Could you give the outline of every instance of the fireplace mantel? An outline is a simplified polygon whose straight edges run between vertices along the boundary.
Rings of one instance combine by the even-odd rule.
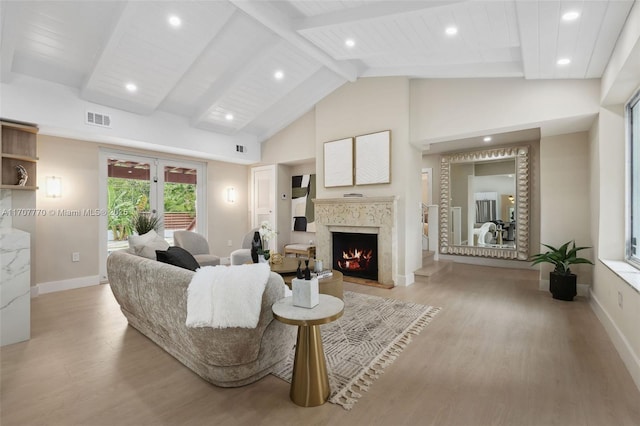
[[[383,197],[351,197],[314,199],[316,228],[316,257],[329,265],[333,264],[332,253],[332,232],[351,232],[374,233],[378,234],[378,279],[380,283],[394,286],[397,268],[397,220],[396,216],[397,204],[397,196],[385,196]]]

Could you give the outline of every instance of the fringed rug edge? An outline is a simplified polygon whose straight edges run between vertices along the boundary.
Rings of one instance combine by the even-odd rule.
[[[345,410],[351,410],[356,402],[363,395],[357,391],[368,391],[370,385],[383,373],[385,368],[392,364],[399,355],[407,346],[412,340],[412,336],[418,335],[443,308],[429,306],[424,313],[419,316],[411,325],[392,341],[377,357],[373,359],[365,369],[355,377],[337,393],[329,398],[329,402],[342,406]]]

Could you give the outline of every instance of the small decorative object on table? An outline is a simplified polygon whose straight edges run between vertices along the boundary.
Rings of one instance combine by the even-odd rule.
[[[20,165],[17,165],[16,167],[18,174],[18,180],[17,185],[22,186],[26,186],[27,181],[29,176],[24,166]]]
[[[292,280],[293,305],[306,308],[313,308],[319,304],[319,284],[317,278],[305,279],[304,280],[296,278]]]
[[[296,278],[300,279],[304,279],[304,274],[301,269],[301,260],[298,260],[298,264],[296,272]]]
[[[275,265],[281,265],[283,262],[283,258],[282,254],[277,253],[273,253],[271,256],[271,263]]]
[[[332,270],[328,269],[325,270],[321,271],[316,273],[316,277],[319,279],[330,277],[334,276]]]
[[[304,280],[310,280],[311,278],[311,272],[309,268],[309,259],[307,259],[306,258],[305,263]]]

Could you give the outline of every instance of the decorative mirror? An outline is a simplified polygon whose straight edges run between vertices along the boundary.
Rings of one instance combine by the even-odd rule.
[[[444,254],[479,256],[507,259],[527,260],[529,247],[529,148],[525,146],[470,152],[457,153],[443,156],[441,161],[440,178],[440,251]]]

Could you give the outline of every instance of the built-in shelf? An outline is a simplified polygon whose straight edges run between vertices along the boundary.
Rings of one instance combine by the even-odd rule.
[[[15,122],[4,120],[0,120],[2,133],[1,137],[0,156],[0,188],[5,189],[32,190],[37,190],[37,163],[38,159],[36,154],[37,148],[37,144],[36,137],[38,130],[37,126],[26,123]],[[27,178],[26,185],[18,185],[21,170],[26,171]]]
[[[32,157],[23,155],[19,155],[7,153],[3,153],[1,154],[2,158],[6,158],[30,162],[37,162],[39,158],[35,157]]]
[[[4,189],[21,190],[37,190],[38,188],[37,186],[21,185],[16,185],[2,184],[1,186],[0,184],[0,189]]]

